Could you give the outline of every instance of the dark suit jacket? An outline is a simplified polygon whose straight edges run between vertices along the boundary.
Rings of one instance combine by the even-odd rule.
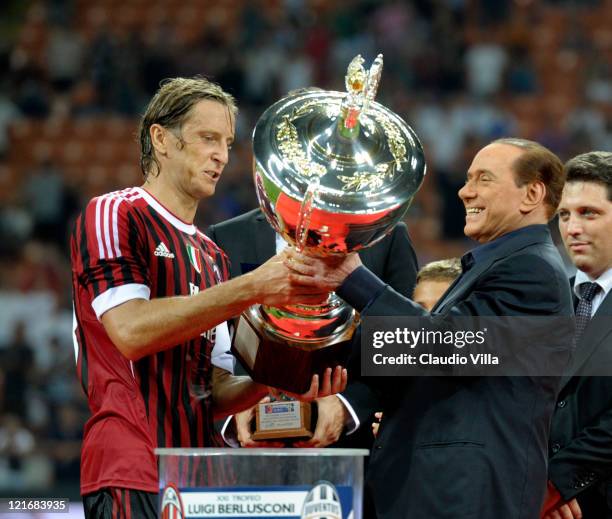
[[[538,519],[547,480],[547,444],[550,422],[559,387],[559,377],[414,377],[387,379],[387,386],[377,387],[385,396],[384,416],[372,453],[366,487],[371,496],[379,518],[447,519]],[[443,315],[518,316],[569,316],[573,313],[570,290],[561,259],[545,226],[535,226],[502,243],[458,279],[441,299],[434,311]],[[422,308],[386,287],[362,312],[362,316],[426,315]],[[348,400],[359,410],[364,409],[358,401],[363,395],[355,392]],[[563,352],[563,363],[569,356],[569,345]]]
[[[612,293],[608,293],[581,338],[566,377],[562,380],[562,388],[554,414],[550,437],[549,477],[566,501],[576,497],[584,509],[590,511],[593,518],[612,517]],[[610,376],[587,376],[591,373],[602,374],[607,372]]]
[[[209,227],[206,233],[227,255],[230,261],[230,272],[232,278],[250,271],[263,263],[276,254],[276,235],[259,208]],[[417,266],[416,256],[404,223],[399,223],[387,236],[373,246],[358,252],[364,265],[398,292],[408,297],[412,294],[416,282]],[[358,387],[355,392],[363,395],[361,401],[368,401],[368,410],[360,413],[361,428],[357,433],[345,437],[342,443],[342,447],[369,447],[372,440],[370,425],[374,418],[373,414],[380,409],[381,404],[367,387]],[[358,379],[360,368],[357,366],[349,368],[349,385],[353,385],[353,380]],[[245,374],[241,366],[237,366],[237,373]]]

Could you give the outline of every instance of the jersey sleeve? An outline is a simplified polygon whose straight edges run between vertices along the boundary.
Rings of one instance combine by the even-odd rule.
[[[98,319],[108,310],[131,299],[150,299],[150,270],[146,259],[148,255],[143,226],[132,204],[119,195],[108,194],[91,200],[76,224],[72,240],[72,262],[74,273],[90,295],[93,307]]]

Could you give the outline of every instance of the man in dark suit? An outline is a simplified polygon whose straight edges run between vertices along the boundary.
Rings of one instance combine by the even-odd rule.
[[[575,352],[566,376],[562,380],[562,388],[553,417],[550,439],[549,487],[544,514],[549,519],[571,518],[598,519],[612,519],[612,234],[612,152],[591,152],[575,157],[566,164],[567,179],[559,209],[559,228],[567,251],[578,270],[572,283],[575,297],[578,334]],[[584,327],[579,324],[584,318]]]
[[[547,444],[550,421],[558,392],[558,377],[416,377],[383,381],[384,415],[371,457],[366,486],[374,508],[368,517],[426,519],[436,518],[535,519],[540,513],[547,480]],[[546,224],[557,209],[563,184],[563,168],[558,158],[540,144],[519,139],[500,139],[478,151],[468,171],[466,183],[458,193],[466,208],[465,234],[481,243],[462,258],[463,272],[432,311],[438,322],[453,316],[569,316],[573,313],[570,290],[561,259]],[[334,290],[365,316],[429,316],[424,309],[384,284],[351,256],[339,265],[291,252],[287,262],[296,272],[292,280]],[[351,395],[348,388],[344,394],[357,410],[368,408],[359,404],[360,394]],[[560,352],[563,364],[569,356],[569,346]],[[546,349],[547,345],[534,344],[530,348]]]
[[[232,278],[247,273],[265,262],[285,247],[286,243],[272,228],[259,208],[209,227],[206,233],[226,253],[230,260],[230,273]],[[408,296],[412,293],[416,282],[417,260],[405,223],[399,223],[387,236],[371,247],[361,250],[359,253],[362,263],[399,293]],[[360,428],[360,419],[345,400],[334,398],[322,398],[317,401],[319,419],[312,439],[300,445],[322,447],[329,445],[337,441],[343,431],[350,434],[345,439],[342,446],[369,446],[373,438],[368,427],[377,408],[373,401],[369,414],[365,419],[365,427]],[[250,440],[250,430],[244,425],[237,430],[238,438],[243,446],[266,445]],[[359,368],[350,370],[349,376],[351,380],[358,376]],[[239,364],[236,368],[237,373],[245,373]],[[343,420],[331,420],[332,417],[341,416]],[[241,424],[249,423],[246,418]]]

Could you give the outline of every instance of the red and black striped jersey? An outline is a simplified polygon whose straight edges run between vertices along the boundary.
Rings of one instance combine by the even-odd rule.
[[[83,494],[108,486],[122,487],[157,492],[158,486],[154,447],[195,447],[220,445],[213,426],[211,392],[211,357],[215,339],[215,330],[135,362],[128,361],[112,343],[99,319],[104,312],[131,299],[140,298],[147,299],[194,294],[228,278],[227,259],[222,251],[193,225],[181,221],[142,188],[131,188],[92,199],[76,223],[71,242],[71,250],[75,323],[75,351],[77,355],[77,371],[92,414],[85,427],[81,465],[81,490]]]

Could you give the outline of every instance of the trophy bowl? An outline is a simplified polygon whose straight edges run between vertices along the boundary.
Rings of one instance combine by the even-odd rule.
[[[382,71],[382,55],[378,55],[369,71],[364,70],[362,56],[353,58],[345,78],[346,92],[307,89],[291,93],[268,108],[257,122],[253,136],[254,165],[253,174],[259,203],[270,224],[289,244],[308,254],[317,256],[344,255],[372,245],[383,238],[403,217],[422,182],[426,170],[423,148],[416,134],[402,118],[374,100]],[[253,379],[262,383],[297,393],[307,392],[313,374],[346,362],[351,349],[347,345],[358,323],[357,313],[333,293],[323,305],[289,305],[278,309],[256,304],[244,313],[237,326],[232,349]]]

